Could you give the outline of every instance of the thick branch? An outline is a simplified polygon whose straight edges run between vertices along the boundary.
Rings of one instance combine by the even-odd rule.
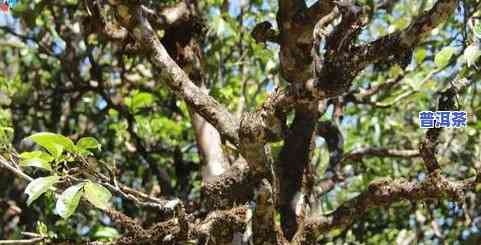
[[[286,239],[290,240],[303,222],[305,215],[304,209],[306,202],[305,198],[307,194],[307,180],[304,176],[309,176],[309,166],[312,155],[314,134],[316,130],[317,120],[319,116],[318,107],[318,103],[313,103],[297,108],[295,118],[280,154],[280,159],[276,166],[277,179],[279,180],[279,209],[281,217],[282,228]]]
[[[387,208],[393,203],[405,200],[408,201],[417,201],[446,198],[454,200],[459,200],[463,195],[463,191],[474,188],[479,179],[471,179],[463,181],[450,181],[436,170],[428,176],[425,180],[419,183],[402,180],[398,180],[382,179],[371,183],[366,191],[362,193],[357,197],[342,205],[329,215],[312,218],[306,221],[305,230],[305,234],[299,240],[301,244],[312,244],[319,234],[338,228],[342,229],[348,226],[358,217],[362,215],[368,210],[372,208]]]
[[[307,9],[306,8],[306,4],[304,0],[279,0],[279,5],[278,18],[280,22],[280,23],[287,24],[290,22],[297,12]]]
[[[222,143],[221,138],[219,134],[215,128],[203,118],[199,114],[191,112],[192,123],[195,129],[197,144],[203,165],[201,170],[202,174],[202,178],[204,182],[207,182],[214,177],[222,174],[226,171],[228,167],[228,163],[224,155],[222,148]]]
[[[136,5],[132,6],[120,5],[116,5],[117,9],[123,25],[128,28],[138,42],[151,52],[150,58],[155,67],[160,70],[163,79],[176,95],[184,99],[195,111],[201,115],[218,130],[221,135],[237,146],[239,142],[238,134],[239,122],[222,105],[195,85],[188,76],[172,59],[164,47],[160,42],[155,32],[152,28],[150,24],[144,16],[140,6]]]
[[[205,205],[209,210],[216,209],[223,209],[233,207],[235,204],[244,203],[252,198],[254,194],[254,189],[260,179],[247,165],[247,164],[243,158],[239,158],[224,174],[217,176],[207,183],[203,183],[201,191],[202,191],[202,197]]]
[[[196,236],[200,239],[198,244],[229,244],[233,241],[233,236],[236,232],[240,232],[244,231],[248,218],[248,209],[242,205],[241,207],[237,207],[230,210],[224,210],[212,212],[201,224],[198,224],[194,230],[194,236]]]
[[[325,175],[325,178],[321,180],[318,185],[320,188],[320,193],[317,195],[322,195],[333,189],[337,181],[341,177],[340,170],[340,163],[343,158],[344,150],[344,139],[342,133],[339,128],[339,126],[332,122],[326,121],[320,123],[317,129],[319,136],[323,137],[326,143],[329,153],[329,163],[324,175]]]
[[[446,20],[456,8],[458,1],[456,0],[438,0],[431,10],[420,16],[405,29],[391,34],[381,38],[371,43],[356,47],[354,51],[355,54],[353,68],[358,71],[363,69],[369,64],[383,61],[388,59],[390,55],[395,55],[404,52],[409,51],[414,48],[419,41],[430,33],[433,29]]]
[[[266,130],[271,125],[266,125],[261,113],[255,113],[245,112],[242,117],[239,134],[240,138],[240,148],[242,156],[244,157],[252,170],[257,174],[263,175],[267,174],[270,168],[270,161],[265,143],[267,137],[265,128]]]
[[[194,3],[181,2],[171,7],[162,10],[163,16],[165,16],[165,20],[169,26],[162,40],[171,57],[175,57],[175,62],[185,70],[191,80],[207,94],[210,92],[206,83],[202,65],[203,61],[203,52],[196,34],[196,18],[199,14]],[[226,171],[229,165],[223,151],[222,141],[221,137],[216,128],[209,123],[204,118],[189,107],[189,112],[195,133],[197,143],[197,147],[202,165],[201,173],[203,182],[207,182],[214,177],[220,175]],[[176,174],[184,174],[185,171],[180,171]],[[190,178],[185,178],[187,185]],[[188,189],[188,185],[181,188]],[[163,18],[153,18],[158,20]],[[187,177],[189,171],[186,171]]]
[[[427,130],[425,140],[420,144],[419,149],[422,158],[423,158],[425,165],[429,172],[434,171],[440,167],[435,155],[436,147],[440,135],[442,131],[442,128],[431,128]],[[456,87],[452,87],[442,93],[438,101],[438,111],[447,111],[456,110],[455,102],[456,92]]]
[[[284,242],[283,240],[282,233],[275,221],[276,213],[273,198],[273,193],[272,188],[269,182],[264,179],[260,184],[260,185],[256,192],[256,204],[254,213],[253,218],[252,227],[254,240],[254,244],[258,245],[269,244],[280,244]]]
[[[344,47],[341,49],[334,48],[327,55],[318,79],[308,80],[299,85],[290,87],[291,92],[286,94],[295,95],[302,98],[322,98],[339,96],[347,91],[351,85],[352,81],[357,75],[361,71],[370,64],[389,60],[394,58],[405,59],[419,41],[428,34],[437,26],[448,18],[456,8],[458,0],[439,0],[432,9],[416,19],[410,26],[403,30],[388,35],[368,44],[357,46],[352,46],[356,31],[364,22],[349,19],[352,14],[347,14],[346,25],[352,29],[341,27],[340,29],[351,30],[344,34],[342,39],[329,37],[330,40],[338,40],[341,42],[330,41],[332,47]],[[333,32],[333,36],[343,32]],[[295,101],[287,97],[286,100]],[[363,15],[357,15],[360,19]]]
[[[330,13],[335,6],[335,1],[329,0],[319,0],[306,10],[304,14],[305,17],[308,22],[312,23],[316,23],[319,19],[326,15]]]
[[[323,11],[316,12],[322,7],[326,7],[330,8],[329,4],[320,4],[309,12],[304,0],[279,0],[279,10],[277,16],[277,22],[280,32],[279,38],[280,50],[280,57],[281,73],[282,77],[291,83],[296,83],[306,81],[312,77],[312,68],[311,70],[312,59],[310,52],[312,47],[313,31],[317,18],[321,18]],[[325,10],[326,14],[331,10]]]
[[[327,171],[335,172],[338,167],[339,162],[341,161],[343,157],[344,151],[343,147],[344,141],[342,133],[339,128],[339,126],[334,123],[329,121],[325,121],[320,123],[317,130],[319,135],[324,138],[329,152],[329,163]]]
[[[179,22],[184,21],[192,17],[187,2],[182,1],[174,5],[163,8],[159,11],[154,10],[148,8],[144,6],[141,7],[143,11],[146,15],[149,21],[160,28],[164,29],[167,28],[171,28]]]

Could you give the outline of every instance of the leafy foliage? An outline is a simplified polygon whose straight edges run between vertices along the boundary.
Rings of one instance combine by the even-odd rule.
[[[23,166],[30,166],[34,167],[41,168],[51,171],[52,170],[51,163],[54,159],[51,155],[42,151],[34,151],[30,152],[25,152],[19,155],[22,159],[21,164]]]
[[[61,194],[57,200],[55,210],[55,212],[59,215],[64,218],[68,218],[69,217],[74,213],[76,209],[79,204],[80,199],[82,195],[82,190],[84,187],[84,183],[80,183],[80,184],[75,185],[68,188]]]
[[[123,232],[112,227],[114,223],[100,211],[112,207],[147,223],[153,223],[165,218],[160,214],[137,206],[132,199],[113,197],[109,186],[99,179],[98,174],[113,175],[117,181],[155,197],[180,197],[188,209],[206,217],[201,201],[203,157],[199,148],[189,106],[165,86],[163,72],[154,68],[144,52],[112,40],[98,29],[102,21],[90,17],[97,9],[85,7],[85,1],[41,1],[19,1],[8,17],[0,15],[0,155],[6,157],[4,150],[18,149],[21,169],[35,179],[26,185],[2,168],[0,174],[0,239],[18,239],[21,231],[32,231],[56,239],[83,240],[111,240],[119,237]],[[452,179],[462,179],[476,175],[480,165],[481,113],[480,87],[481,21],[469,16],[481,16],[479,1],[467,0],[461,3],[456,13],[424,38],[412,52],[405,68],[398,64],[375,63],[357,76],[351,89],[355,95],[391,80],[400,81],[357,102],[343,96],[326,102],[326,111],[320,121],[337,121],[344,136],[344,153],[367,147],[416,150],[426,134],[418,125],[418,111],[436,110],[434,102],[455,76],[467,78],[473,83],[459,94],[457,105],[468,113],[468,127],[444,131],[438,150],[438,159],[445,175]],[[269,93],[288,85],[281,74],[279,45],[257,43],[249,34],[257,23],[268,21],[276,28],[278,1],[230,1],[208,0],[198,1],[204,27],[199,46],[203,60],[198,60],[208,93],[238,117],[244,111],[253,111],[265,102]],[[334,230],[318,238],[325,244],[393,244],[413,240],[425,244],[480,242],[480,198],[479,189],[474,192],[467,192],[465,205],[444,201],[413,204],[404,202],[387,209],[372,209],[346,229]],[[346,161],[339,170],[344,176],[343,182],[326,194],[309,201],[313,213],[328,214],[367,189],[370,182],[380,177],[402,178],[410,180],[421,180],[425,178],[422,159],[365,157]],[[436,1],[401,0],[386,9],[375,8],[385,1],[377,0],[354,1],[370,8],[369,21],[355,42],[363,44],[405,28],[424,11],[431,8]],[[312,160],[314,194],[318,190],[329,164],[329,152],[324,138],[317,137]],[[166,30],[160,37],[173,58],[182,60],[184,54],[178,51],[180,42],[169,43],[170,34],[178,30]],[[240,153],[224,140],[222,151],[227,152],[229,163],[234,163]],[[156,11],[177,1],[142,1],[146,6]],[[116,17],[112,9],[106,6],[102,13],[106,20],[111,21]],[[269,145],[276,158],[281,150],[283,142]],[[335,107],[342,104],[341,117]],[[287,115],[289,125],[294,114]],[[21,196],[22,190],[29,197]]]
[[[84,188],[84,192],[85,190],[84,196],[91,204],[100,209],[105,209],[108,207],[108,203],[112,196],[109,190],[102,186],[98,184],[89,181],[85,184]]]
[[[42,194],[49,190],[53,185],[59,181],[60,177],[58,176],[50,176],[48,177],[44,177],[38,178],[29,183],[30,184],[26,186],[25,192],[29,197],[27,201],[27,205],[29,205],[34,201],[39,198]]]
[[[64,151],[65,150],[70,152],[74,152],[76,149],[74,143],[69,139],[68,138],[61,135],[50,133],[38,133],[29,137],[31,140],[43,147],[47,150],[57,159],[59,158]]]
[[[22,159],[21,166],[30,166],[40,168],[51,171],[54,171],[54,175],[38,178],[29,183],[24,192],[29,195],[27,203],[29,205],[63,179],[72,177],[57,167],[68,162],[82,161],[84,155],[91,154],[90,149],[96,149],[100,150],[101,146],[99,142],[93,137],[84,137],[78,140],[76,145],[68,138],[59,134],[49,133],[37,133],[27,138],[41,146],[53,155],[43,151],[25,152],[19,155]],[[82,196],[94,206],[100,209],[107,209],[108,203],[112,196],[109,190],[102,186],[89,180],[70,186],[57,197],[55,208],[55,213],[64,218],[68,218],[74,213],[78,206]],[[56,168],[52,169],[52,163],[53,163]]]

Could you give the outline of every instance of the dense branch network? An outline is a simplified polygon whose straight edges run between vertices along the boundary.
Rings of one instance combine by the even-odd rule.
[[[249,176],[256,176],[250,184],[255,187],[259,185],[262,176],[269,178],[270,159],[265,147],[267,142],[284,138],[289,145],[289,137],[285,138],[282,115],[299,105],[308,104],[318,100],[336,96],[347,92],[354,77],[369,64],[378,62],[411,50],[422,37],[447,18],[454,9],[457,1],[439,0],[431,10],[416,19],[408,28],[394,33],[368,44],[357,46],[353,44],[360,29],[365,23],[362,19],[362,10],[354,5],[342,5],[317,3],[308,10],[302,2],[290,1],[280,1],[279,19],[292,23],[311,19],[310,24],[300,32],[312,33],[316,21],[335,10],[341,14],[341,22],[327,38],[327,60],[323,62],[317,78],[309,80],[311,72],[297,72],[301,74],[310,74],[305,77],[294,78],[297,82],[292,83],[285,91],[276,92],[257,112],[245,114],[238,123],[217,103],[208,95],[196,92],[197,89],[181,69],[170,59],[155,35],[150,25],[140,9],[130,6],[128,13],[121,16],[124,26],[128,26],[138,42],[155,52],[151,57],[154,65],[167,73],[166,79],[173,90],[218,129],[222,135],[240,147],[240,152],[250,166],[243,171],[253,171]],[[422,193],[432,191],[432,197],[441,197],[444,192],[449,191],[458,193],[459,185],[445,181],[443,187],[434,187],[426,184],[434,178],[442,182],[438,174],[419,184],[402,181],[391,184],[387,182],[371,184],[368,192],[340,207],[334,214],[333,221],[318,223],[307,221],[305,233],[322,231],[352,222],[351,214],[360,213],[370,207],[385,206],[395,201],[406,199],[419,199]],[[283,59],[295,59],[294,51],[286,47],[283,52],[283,42],[292,41],[293,32],[281,26],[280,37],[274,37],[269,24],[265,28],[257,28],[254,33],[260,41],[272,40],[281,43],[281,64]],[[417,151],[400,151],[384,149],[365,149],[348,155],[345,159],[354,159],[364,155],[370,155],[398,157],[411,157],[420,155]],[[283,67],[284,77],[289,81],[288,71],[290,67]],[[233,172],[228,172],[218,180],[226,181]],[[313,9],[320,8],[322,4],[323,14],[314,14]],[[224,191],[233,186],[228,184],[217,187]],[[386,200],[379,203],[375,201],[379,194]],[[294,238],[300,241],[309,236],[304,234]],[[306,40],[294,40],[295,44]],[[232,180],[242,182],[240,178]],[[298,66],[290,68],[299,70]],[[262,29],[267,33],[263,36]],[[308,37],[308,43],[313,41]],[[324,217],[320,220],[330,220]],[[223,125],[225,121],[229,126]],[[397,80],[387,84],[398,82]],[[336,162],[343,160],[339,158]],[[310,66],[310,61],[306,66]]]
[[[210,212],[206,217],[198,218],[188,214],[180,201],[176,201],[170,218],[146,228],[140,223],[113,209],[105,212],[127,232],[116,242],[120,244],[173,243],[183,241],[211,241],[215,244],[227,244],[234,239],[235,234],[242,233],[250,226],[255,244],[313,244],[318,236],[336,228],[346,228],[371,208],[386,208],[398,201],[420,201],[444,198],[460,201],[465,191],[473,189],[480,181],[479,175],[471,179],[456,181],[450,180],[442,175],[435,154],[435,147],[441,131],[437,129],[428,130],[425,139],[418,150],[403,150],[368,147],[344,153],[342,132],[334,122],[318,122],[321,112],[318,102],[348,93],[350,101],[367,102],[368,97],[382,90],[396,85],[403,77],[399,77],[360,93],[349,90],[354,78],[369,65],[395,58],[401,59],[417,45],[420,40],[454,13],[458,0],[438,0],[432,9],[419,16],[406,28],[365,44],[355,44],[359,34],[366,23],[366,10],[349,2],[319,1],[308,8],[304,1],[279,0],[279,32],[272,30],[272,25],[265,23],[255,28],[254,37],[258,42],[277,42],[280,46],[281,76],[289,83],[285,89],[277,89],[256,111],[244,113],[239,120],[203,89],[169,54],[156,33],[156,28],[165,29],[177,19],[189,14],[185,3],[166,9],[159,14],[134,0],[108,1],[115,8],[121,28],[117,33],[104,30],[97,30],[113,40],[124,40],[131,38],[146,50],[151,62],[169,88],[189,105],[193,112],[201,116],[215,128],[223,139],[229,141],[241,155],[225,172],[202,185],[203,198]],[[322,194],[331,190],[340,179],[339,168],[346,161],[358,160],[367,156],[383,157],[422,158],[428,171],[427,177],[421,181],[382,179],[372,182],[364,192],[343,204],[331,213],[306,219],[304,197],[310,193],[307,174],[312,155],[313,141],[316,134],[324,138],[330,154],[329,165]],[[134,201],[139,207],[154,206],[161,210],[172,205],[172,201],[162,201],[124,186],[115,186],[108,177],[97,174],[102,183],[124,198]],[[450,89],[444,92],[438,106],[443,110],[453,109],[453,99],[456,95],[456,90]],[[278,161],[274,161],[268,143],[282,141],[284,145]],[[30,182],[30,177],[0,156],[0,164]],[[326,48],[323,59],[316,57],[320,38],[325,38]],[[323,33],[323,27],[333,22],[337,18],[341,19],[330,33]],[[293,111],[295,115],[293,123],[288,128],[285,116]],[[275,219],[277,210],[281,213],[282,228],[277,225]],[[384,1],[378,8],[392,8],[392,1]],[[313,32],[322,32],[321,36],[313,36]],[[116,106],[105,96],[111,107]],[[245,204],[251,201],[256,205]]]

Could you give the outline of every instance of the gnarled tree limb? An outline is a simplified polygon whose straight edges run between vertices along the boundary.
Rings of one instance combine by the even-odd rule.
[[[188,76],[176,63],[169,55],[167,51],[161,43],[149,22],[145,17],[140,5],[128,2],[124,4],[118,3],[115,5],[117,9],[121,23],[129,30],[137,41],[150,52],[150,58],[155,67],[160,70],[163,79],[174,93],[185,100],[187,104],[202,116],[218,130],[221,136],[232,142],[234,145],[238,145],[239,141],[238,133],[239,123],[222,105],[194,84]]]
[[[319,235],[330,230],[337,228],[344,228],[350,225],[355,219],[363,214],[368,210],[372,208],[387,208],[393,203],[405,200],[408,201],[420,201],[434,199],[446,198],[454,200],[459,200],[465,190],[471,189],[479,182],[479,178],[463,180],[464,181],[451,181],[441,175],[439,171],[435,171],[427,176],[426,179],[419,183],[405,180],[397,180],[383,179],[371,182],[367,190],[355,198],[342,205],[329,215],[312,218],[306,221],[305,230],[305,234],[297,236],[297,241],[300,244],[312,244]]]

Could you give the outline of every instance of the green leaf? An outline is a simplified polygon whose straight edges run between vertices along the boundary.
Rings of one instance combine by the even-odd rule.
[[[44,177],[38,178],[34,180],[29,183],[25,190],[25,192],[29,197],[27,201],[28,206],[34,201],[41,195],[44,193],[57,182],[59,181],[60,177],[58,176],[50,176],[48,177]]]
[[[409,25],[410,21],[409,22],[408,18],[404,17],[405,18],[397,18],[397,20],[393,23],[395,30],[400,30],[405,28]]]
[[[137,111],[139,109],[150,106],[154,101],[154,98],[152,94],[145,92],[138,92],[140,93],[136,93],[132,98],[130,102],[130,105],[133,111]]]
[[[85,191],[84,196],[91,204],[100,209],[105,209],[108,207],[109,201],[112,196],[109,190],[104,187],[103,186],[89,181],[85,185],[84,189]]]
[[[48,234],[48,229],[46,224],[40,221],[37,221],[36,224],[36,229],[37,233],[38,233],[43,236],[47,236]]]
[[[45,132],[41,132],[43,133],[38,133],[33,135],[29,137],[28,138],[46,149],[56,158],[60,157],[60,156],[64,150],[70,151],[71,152],[75,152],[76,148],[72,141],[68,138],[64,136],[57,134]]]
[[[466,62],[468,67],[470,67],[475,64],[481,55],[481,51],[479,47],[475,44],[472,44],[465,49],[464,54],[464,58]]]
[[[110,239],[119,237],[120,235],[118,231],[114,228],[110,227],[100,227],[94,232],[93,237],[96,238],[106,238]]]
[[[95,138],[91,137],[82,137],[77,143],[77,148],[82,152],[89,152],[88,149],[96,149],[100,150],[101,149],[101,145]]]
[[[427,53],[426,49],[422,48],[419,48],[415,53],[415,59],[417,63],[417,64],[421,64],[423,62],[427,55]]]
[[[448,66],[449,62],[455,51],[456,50],[452,47],[444,47],[435,57],[435,63],[439,69],[444,68],[447,64]]]
[[[81,183],[76,185],[75,185],[68,188],[61,194],[56,203],[55,212],[57,214],[63,218],[65,219],[71,216],[75,211],[78,206],[80,199],[82,195],[82,191],[81,190],[85,183]]]
[[[30,152],[25,152],[19,155],[22,160],[20,163],[21,166],[30,166],[44,169],[50,171],[52,170],[50,162],[53,161],[54,158],[50,155],[49,154],[42,151],[34,151]]]

